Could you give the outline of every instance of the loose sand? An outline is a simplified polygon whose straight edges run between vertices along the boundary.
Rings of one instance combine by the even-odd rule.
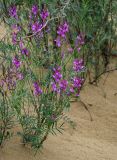
[[[4,148],[0,149],[0,160],[117,160],[117,72],[110,73],[107,78],[107,74],[103,76],[98,86],[99,87],[87,84],[84,88],[81,93],[81,97],[82,101],[86,104],[93,118],[93,121],[90,121],[90,117],[88,113],[85,109],[82,103],[78,102],[73,103],[70,111],[69,116],[76,124],[76,128],[74,129],[67,125],[65,126],[65,130],[63,133],[63,135],[59,134],[55,136],[50,135],[44,145],[44,147],[34,158],[34,152],[29,149],[22,146],[18,137],[14,137],[6,143]],[[4,34],[2,31],[0,37]],[[105,83],[103,86],[103,81]],[[106,82],[105,80],[106,77]]]

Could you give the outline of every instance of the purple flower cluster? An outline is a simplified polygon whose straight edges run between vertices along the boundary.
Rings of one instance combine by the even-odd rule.
[[[52,91],[55,92],[59,92],[59,91],[55,82],[51,82]]]
[[[73,62],[73,70],[77,72],[79,72],[84,69],[83,59],[82,61],[82,59],[78,60],[80,59],[75,59]]]
[[[56,46],[59,47],[61,46],[61,38],[59,37],[58,36],[55,40]]]
[[[42,26],[43,25],[38,22],[36,22],[31,25],[32,30],[34,33],[42,31],[41,30]]]
[[[27,48],[23,48],[22,50],[21,48],[21,53],[24,55],[28,56],[29,54],[29,52]]]
[[[21,66],[21,62],[19,61],[17,57],[14,57],[12,61],[12,62],[16,68],[19,68]]]
[[[56,46],[59,47],[61,46],[62,42],[62,38],[65,39],[66,37],[66,33],[69,32],[69,26],[67,22],[64,22],[63,24],[59,26],[57,32],[58,36],[55,40]]]
[[[66,37],[66,33],[69,32],[69,26],[66,21],[65,23],[64,21],[64,24],[60,25],[57,31],[57,33],[60,37],[65,38]]]
[[[76,94],[74,95],[79,96],[79,93],[84,80],[84,79],[81,78],[77,76],[76,75],[73,79],[72,77],[71,84],[69,92],[70,90],[70,94]]]
[[[59,93],[62,91],[63,92],[64,90],[65,92],[68,86],[68,81],[63,79],[62,80],[61,67],[57,67],[53,69],[54,72],[52,78],[53,76],[54,82],[51,83],[52,89],[52,91]]]
[[[83,46],[85,42],[84,41],[84,37],[85,37],[83,33],[80,33],[77,37],[75,43],[76,47],[79,53],[81,49],[82,44]]]
[[[23,49],[24,48],[24,44],[22,40],[20,40],[19,45],[20,49]]]
[[[15,89],[16,85],[18,80],[23,80],[24,78],[24,77],[23,73],[19,71],[20,65],[21,67],[21,62],[19,61],[17,57],[14,57],[12,61],[12,63],[15,65],[10,68],[6,77],[8,77],[4,80],[6,80],[6,84],[7,84],[9,90]]]
[[[49,14],[48,10],[44,9],[43,9],[40,14],[41,17],[43,21],[47,19],[46,18],[50,15]]]
[[[66,90],[68,86],[68,81],[63,79],[63,81],[62,79],[59,83],[60,90],[65,91],[66,91]]]
[[[33,5],[31,9],[31,13],[30,11],[29,16],[30,21],[29,22],[29,26],[31,29],[34,34],[35,32],[35,36],[37,32],[38,33],[41,35],[42,35],[40,31],[41,31],[43,26],[44,28],[46,24],[45,24],[44,20],[46,20],[49,15],[49,13],[47,9],[43,9],[40,14],[40,21],[39,18],[39,10],[38,5]],[[41,22],[43,23],[40,23]]]
[[[12,41],[13,45],[16,45],[17,43],[17,34],[13,33],[12,34]]]
[[[5,75],[0,82],[0,88],[1,86],[4,91],[10,90],[14,90],[16,87],[16,85],[18,80],[23,80],[24,78],[23,74],[18,70],[20,65],[20,61],[19,63],[18,59],[14,58],[13,61],[14,64],[16,64],[11,67],[9,69],[8,67]]]
[[[71,82],[69,84],[68,81],[62,78],[61,69],[60,65],[59,67],[54,68],[53,70],[54,72],[52,78],[53,76],[54,82],[51,82],[52,91],[58,93],[63,93],[63,92],[67,94],[67,95],[76,94],[74,95],[79,96],[80,89],[82,85],[84,80],[81,78],[77,76],[73,76],[75,77],[71,78]],[[82,71],[80,70],[84,67],[83,65],[83,61],[81,60],[76,59],[74,60],[75,64],[73,65],[75,65],[73,69],[76,72]]]
[[[69,81],[65,79],[64,80],[64,75],[62,75],[62,70],[60,66],[53,68],[52,80],[51,85],[52,91],[58,94],[62,94],[63,93],[67,95],[76,94],[78,97],[83,81],[83,79],[77,76],[78,74],[78,72],[82,71],[84,68],[83,60],[81,59],[74,59],[73,64],[73,69],[72,67],[73,75],[74,75]],[[46,26],[45,20],[49,17],[49,13],[47,9],[44,8],[40,13],[39,10],[38,5],[33,5],[29,14],[30,14],[29,24],[28,29],[29,27],[29,33],[32,32],[32,35],[30,36],[36,36],[35,38],[36,41],[37,35],[36,37],[37,33],[41,34],[40,35],[44,33],[40,31],[42,30],[42,28]],[[12,71],[10,71],[7,77],[6,82],[8,85],[9,86],[16,86],[16,80],[23,80],[24,77],[22,73],[20,72],[19,67],[20,69],[22,63],[21,62],[19,57],[17,56],[15,56],[12,60]],[[18,38],[20,41],[21,42],[17,41],[17,34],[20,36],[20,34],[18,34],[21,30],[20,26],[16,24],[12,26],[12,40],[13,44],[18,45],[21,51],[21,54],[28,56],[29,54],[29,50],[27,49],[22,37],[19,37]],[[56,32],[57,32],[57,36],[55,40],[56,46],[60,48],[63,42],[67,42],[67,34],[69,31],[69,25],[65,20],[63,23],[59,25]],[[84,36],[81,32],[77,37],[74,47],[73,49],[71,46],[70,44],[67,52],[72,53],[76,48],[79,52],[80,50],[82,45],[84,45]],[[38,81],[37,81],[32,84],[34,96],[40,96],[43,92]],[[16,6],[12,6],[9,10],[9,14],[11,17],[18,18]],[[61,55],[62,61],[65,57],[65,53],[63,52],[61,52]],[[1,86],[2,86],[4,82],[2,80],[1,82]],[[30,37],[29,35],[28,39]],[[39,40],[39,35],[38,38]]]
[[[82,85],[83,81],[83,79],[79,77],[75,77],[72,79],[73,83],[73,88],[75,88],[80,89]]]
[[[83,33],[81,33],[77,36],[76,43],[77,44],[84,45],[84,37]]]
[[[34,95],[37,96],[42,94],[42,90],[38,84],[39,83],[35,82],[33,83],[34,91]]]
[[[34,15],[36,16],[38,13],[39,12],[38,7],[37,5],[33,5],[31,10]]]
[[[17,11],[17,7],[14,5],[10,7],[9,10],[9,15],[14,18],[17,19],[18,18]]]
[[[22,54],[28,56],[29,55],[29,51],[24,45],[23,41],[21,40],[20,39],[19,46]]]
[[[80,78],[82,77],[77,76],[77,73],[83,70],[84,68],[83,60],[81,59],[74,59],[73,64],[73,71],[75,75],[71,80],[70,93],[75,94],[77,95],[75,96],[79,96],[79,93],[84,80],[85,79]]]
[[[68,85],[68,81],[63,79],[58,82],[51,82],[52,91],[55,92],[59,93],[64,92],[67,90]]]
[[[15,68],[11,68],[10,71],[11,76],[13,74],[14,75],[16,79],[21,80],[23,80],[24,77],[22,73],[17,70],[19,69],[21,65],[21,61],[15,56],[12,60],[12,62]]]
[[[54,73],[53,72],[53,77],[56,83],[57,81],[57,83],[61,80],[62,76],[61,71],[61,67],[59,67],[61,66],[57,67],[53,69]]]

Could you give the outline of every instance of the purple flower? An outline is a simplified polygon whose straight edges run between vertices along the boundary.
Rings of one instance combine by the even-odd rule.
[[[69,26],[66,21],[64,24],[60,25],[57,31],[57,34],[63,38],[67,37],[66,36],[66,34],[69,30]]]
[[[53,77],[56,82],[59,82],[62,77],[62,74],[60,72],[61,68],[59,67],[53,69],[54,72]]]
[[[17,35],[18,34],[14,33],[12,35],[12,42],[15,46],[17,43]]]
[[[79,97],[79,92],[77,92],[76,95],[76,97]]]
[[[83,62],[83,60],[82,59],[78,60],[80,59],[75,59],[73,62],[73,70],[77,72],[81,71],[84,67]]]
[[[65,33],[69,32],[69,26],[66,21],[63,25],[63,29]]]
[[[83,81],[83,79],[79,77],[74,77],[72,80],[73,84],[73,88],[75,88],[80,89],[82,85]]]
[[[58,88],[57,90],[57,86],[55,82],[53,82],[51,83],[52,91],[57,92]]]
[[[77,36],[76,40],[75,44],[76,42],[76,46],[83,45],[84,45],[84,35],[85,34],[81,33]]]
[[[56,46],[59,47],[61,46],[61,41],[60,37],[57,37],[57,39],[53,41],[57,42],[56,43]]]
[[[25,48],[24,47],[24,46],[22,39],[19,43],[20,50],[21,49]]]
[[[9,15],[12,17],[17,19],[18,18],[17,13],[17,7],[14,5],[10,7],[9,10]]]
[[[26,55],[27,57],[29,54],[29,52],[27,48],[22,48],[24,49],[21,49],[22,54]]]
[[[40,14],[40,15],[43,21],[44,20],[49,16],[49,14],[48,10],[43,9],[41,13]]]
[[[33,32],[40,32],[42,28],[42,24],[38,23],[40,22],[36,22],[34,23],[33,23],[31,27]]]
[[[31,11],[32,9],[32,13],[36,16],[38,13],[38,6],[37,5],[33,5]]]
[[[12,61],[12,63],[16,66],[14,67],[19,68],[21,64],[21,62],[17,59],[19,58],[14,57]]]
[[[65,91],[66,90],[68,85],[68,81],[66,80],[61,80],[59,83],[60,90]]]
[[[42,94],[42,90],[38,84],[39,83],[35,82],[33,83],[34,91],[34,95],[37,96]]]
[[[60,82],[58,81],[62,78],[62,74],[59,72],[55,72],[53,75],[54,80],[57,82]]]
[[[81,48],[79,47],[78,46],[77,51],[80,52]]]
[[[74,93],[74,88],[72,87],[70,87],[70,93]]]

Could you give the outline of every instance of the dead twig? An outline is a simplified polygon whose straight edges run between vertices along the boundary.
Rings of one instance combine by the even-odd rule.
[[[115,69],[111,69],[103,72],[98,75],[93,81],[92,81],[88,83],[93,84],[104,74],[109,73],[117,70],[117,68],[113,68]]]
[[[81,104],[82,104],[89,114],[91,122],[92,120],[93,122],[93,118],[86,104],[81,100],[80,99]]]

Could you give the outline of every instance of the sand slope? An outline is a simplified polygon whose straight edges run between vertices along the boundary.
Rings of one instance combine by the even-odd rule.
[[[73,105],[70,111],[69,116],[76,124],[76,128],[75,130],[70,127],[66,125],[63,135],[58,134],[57,136],[49,136],[47,142],[45,142],[43,150],[34,157],[33,153],[29,148],[25,148],[21,145],[19,140],[17,137],[13,137],[13,139],[6,143],[6,147],[0,150],[0,160],[117,160],[117,93],[117,72],[110,73],[105,83],[103,86],[104,79],[108,76],[107,75],[103,76],[100,82],[98,87],[91,85],[87,84],[81,93],[81,97],[82,101],[86,104],[92,115],[94,121],[90,121],[89,113],[84,109],[84,106],[80,102],[71,104]]]

